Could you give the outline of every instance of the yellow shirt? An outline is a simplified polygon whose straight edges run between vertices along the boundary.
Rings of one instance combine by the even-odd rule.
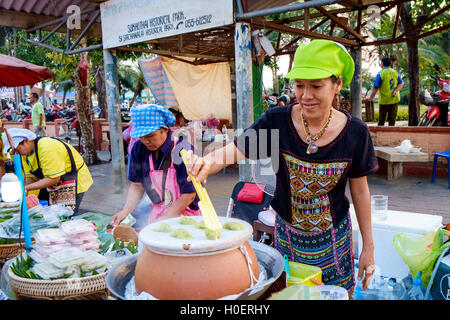
[[[3,132],[0,132],[0,163],[4,163],[6,160],[6,156],[7,156],[3,151],[4,146],[2,136],[3,138]],[[0,122],[0,127],[1,125],[1,120]]]
[[[63,175],[71,171],[71,164],[69,155],[65,147],[61,141],[48,137],[43,137],[38,142],[38,156],[43,175],[50,178],[55,178]],[[71,151],[78,171],[77,178],[78,178],[77,193],[82,193],[87,191],[93,183],[91,175],[88,168],[80,154],[71,146],[67,144]],[[26,178],[35,177],[30,172],[37,170],[38,166],[35,151],[32,155],[22,156],[22,164]]]

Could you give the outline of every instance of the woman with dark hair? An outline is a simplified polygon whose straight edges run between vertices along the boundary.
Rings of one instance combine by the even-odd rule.
[[[364,291],[369,284],[375,268],[371,220],[370,192],[367,181],[367,175],[374,173],[378,167],[370,134],[365,123],[346,112],[333,108],[333,100],[343,86],[350,85],[354,71],[354,61],[342,45],[328,40],[313,40],[308,45],[299,47],[295,53],[294,66],[287,76],[295,81],[295,93],[298,103],[269,109],[251,126],[244,133],[222,149],[201,158],[188,151],[189,166],[188,171],[195,176],[197,181],[204,181],[208,175],[216,173],[226,166],[230,154],[234,155],[235,163],[245,158],[257,159],[261,157],[260,148],[264,148],[268,157],[272,157],[272,165],[276,175],[276,190],[270,206],[277,212],[274,236],[274,246],[282,255],[286,255],[293,261],[320,267],[322,271],[322,280],[325,284],[340,286],[352,292],[355,285],[352,244],[352,232],[349,210],[350,203],[345,194],[346,185],[349,180],[351,195],[363,241],[359,262],[358,277],[360,281],[365,273],[363,284]],[[274,149],[271,142],[275,133],[278,138],[278,148]],[[257,141],[245,138],[256,134]],[[275,163],[274,159],[279,159],[279,164]]]

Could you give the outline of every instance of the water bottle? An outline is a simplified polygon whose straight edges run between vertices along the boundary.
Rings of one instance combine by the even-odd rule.
[[[228,138],[227,133],[227,128],[225,124],[222,126],[222,132],[224,141],[227,141]]]
[[[393,300],[405,300],[406,298],[405,294],[406,292],[405,288],[401,285],[403,284],[398,283],[395,278],[390,278],[387,284],[391,287],[392,287],[392,295]]]
[[[380,267],[376,266],[375,269],[373,278],[367,289],[364,292],[362,285],[362,280],[356,280],[356,283],[354,291],[354,300],[383,300],[382,292],[380,290],[383,284],[381,277]],[[355,270],[356,275],[358,274],[358,270],[356,267]]]
[[[411,289],[408,292],[408,296],[410,300],[424,300],[425,292],[426,294],[426,289],[422,284],[421,275],[422,273],[421,270],[413,280]]]
[[[410,291],[409,290],[412,286],[412,282],[413,280],[411,274],[407,274],[409,275],[404,278],[403,278],[401,282],[402,282],[403,286],[404,287],[406,291]]]
[[[381,271],[379,267],[380,266],[375,265],[375,269],[373,275],[372,281],[370,283],[368,287],[368,289],[375,290],[380,290],[383,285],[383,281],[381,277]]]

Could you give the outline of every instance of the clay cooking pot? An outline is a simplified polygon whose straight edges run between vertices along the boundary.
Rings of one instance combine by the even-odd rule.
[[[259,278],[258,259],[247,240],[252,231],[251,225],[242,220],[234,219],[246,227],[245,231],[240,232],[226,230],[222,230],[222,240],[203,240],[198,242],[194,239],[176,239],[179,243],[179,248],[162,248],[165,244],[161,238],[168,235],[154,232],[148,228],[153,228],[156,223],[148,226],[142,230],[138,239],[144,244],[143,249],[137,261],[135,272],[135,287],[138,294],[144,291],[159,299],[166,300],[202,300],[215,299],[234,294],[238,294],[250,287],[252,283],[248,260],[255,280]],[[218,217],[222,220],[232,218]]]

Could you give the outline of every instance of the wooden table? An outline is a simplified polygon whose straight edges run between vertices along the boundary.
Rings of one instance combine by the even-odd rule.
[[[427,153],[420,152],[412,153],[402,153],[394,147],[379,147],[375,146],[376,157],[383,159],[387,161],[387,180],[391,181],[403,175],[403,171],[402,162],[429,162],[429,157]]]

